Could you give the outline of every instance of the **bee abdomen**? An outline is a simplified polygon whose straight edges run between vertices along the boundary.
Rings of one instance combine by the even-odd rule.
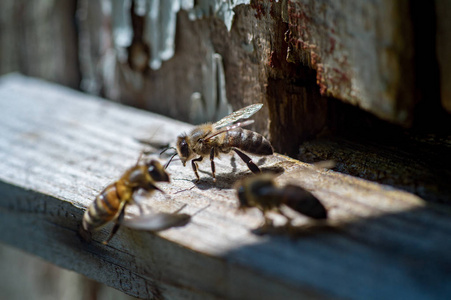
[[[238,148],[242,150],[251,154],[260,155],[269,155],[273,154],[273,150],[272,146],[268,140],[260,134],[252,131],[240,128],[236,128],[238,129],[227,132],[226,140],[227,140],[229,146]]]
[[[327,219],[327,210],[323,205],[314,195],[309,192],[298,186],[292,185],[288,185],[283,188],[283,199],[284,204],[298,212],[312,218],[319,219]]]
[[[110,221],[115,218],[119,211],[121,204],[121,202],[118,197],[117,190],[115,185],[110,185],[103,191],[98,195],[94,201],[85,212],[83,218],[82,224],[84,229],[90,232],[101,227]]]

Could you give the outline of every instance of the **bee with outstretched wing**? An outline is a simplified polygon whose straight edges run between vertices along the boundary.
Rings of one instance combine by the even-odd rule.
[[[197,163],[202,161],[204,157],[210,156],[212,175],[215,181],[215,167],[214,158],[218,156],[222,153],[227,154],[233,150],[247,165],[250,170],[254,173],[261,173],[258,167],[246,153],[260,156],[273,155],[273,148],[269,141],[260,134],[249,130],[241,128],[252,124],[254,120],[248,120],[236,123],[237,121],[247,119],[260,110],[263,104],[253,104],[234,112],[215,123],[207,123],[196,127],[188,134],[183,134],[178,137],[177,142],[176,149],[182,163],[185,167],[187,161],[191,160],[191,165],[198,181],[199,179]]]

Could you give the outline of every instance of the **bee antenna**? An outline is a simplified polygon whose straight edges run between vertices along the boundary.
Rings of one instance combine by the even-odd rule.
[[[142,158],[144,153],[144,151],[141,151],[137,161],[136,163],[136,167],[138,165]]]
[[[167,151],[167,150],[172,149],[176,151],[176,148],[174,147],[169,147],[165,148],[163,151],[160,152],[160,156]]]
[[[174,153],[166,164],[165,163],[164,169],[168,169],[167,168],[171,162],[173,158],[178,154],[176,153]]]

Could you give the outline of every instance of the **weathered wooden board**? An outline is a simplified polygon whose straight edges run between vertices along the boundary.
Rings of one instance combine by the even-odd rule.
[[[75,16],[77,1],[72,0],[64,1],[55,1],[39,0],[31,2],[19,0],[3,0],[0,5],[0,43],[1,47],[0,58],[0,74],[12,72],[20,72],[29,76],[36,76],[75,88],[79,87],[81,77],[78,66],[78,42]]]
[[[0,243],[0,259],[2,268],[0,270],[0,287],[2,299],[68,299],[75,300],[98,299],[136,300],[137,299],[123,293],[120,291],[89,279],[78,273],[63,269],[40,258],[21,251],[16,248]]]
[[[343,2],[329,1],[296,0],[288,2],[288,21],[290,28],[290,43],[301,52],[308,54],[307,63],[317,70],[317,80],[322,92],[360,107],[371,112],[381,118],[392,122],[407,125],[412,121],[412,114],[415,103],[414,88],[413,34],[408,1],[347,1]]]
[[[430,141],[426,141],[425,137],[420,141],[408,136],[400,135],[394,142],[387,138],[375,138],[355,140],[338,137],[307,142],[301,145],[299,159],[305,162],[311,162],[325,160],[335,160],[336,164],[334,170],[380,183],[393,186],[415,194],[429,202],[451,204],[451,187],[450,183],[451,173],[451,160],[449,156],[451,149],[451,136],[429,136]]]
[[[275,235],[257,236],[250,231],[263,222],[258,211],[237,215],[235,193],[232,187],[236,180],[250,174],[247,169],[237,158],[233,164],[227,156],[217,162],[217,184],[213,183],[209,174],[209,162],[202,165],[201,182],[195,185],[193,172],[176,161],[168,169],[172,177],[172,183],[160,185],[168,197],[158,194],[146,201],[145,211],[174,211],[186,202],[186,212],[193,213],[209,204],[211,205],[193,218],[193,222],[182,228],[176,228],[157,234],[121,229],[107,247],[100,243],[108,232],[101,231],[90,244],[81,241],[77,233],[83,212],[98,192],[135,162],[143,146],[135,138],[149,138],[157,142],[173,141],[180,132],[189,130],[192,126],[163,117],[112,103],[41,81],[13,75],[0,80],[0,118],[2,135],[0,139],[0,225],[2,229],[1,241],[40,256],[56,264],[83,274],[140,298],[174,298],[297,299],[303,296],[311,298],[349,298],[353,299],[398,298],[420,299],[445,298],[451,296],[451,257],[449,253],[451,228],[450,212],[440,207],[427,205],[415,195],[384,185],[380,185],[332,171],[318,170],[309,165],[278,155],[259,162],[264,170],[284,171],[277,179],[279,183],[294,182],[313,192],[330,211],[330,227],[311,227],[303,217],[296,218],[298,236]],[[139,212],[135,207],[130,207],[128,217]],[[276,224],[284,220],[275,217]]]
[[[141,27],[149,23],[150,13],[140,17],[127,5],[113,7],[112,11],[101,9],[100,1],[85,1],[79,1],[80,40],[80,63],[84,83],[91,83],[81,87],[86,91],[101,94],[110,99],[140,107],[184,121],[190,121],[191,111],[198,109],[195,94],[207,103],[199,112],[207,121],[218,106],[211,95],[219,95],[235,109],[254,102],[261,102],[265,104],[255,128],[270,137],[277,152],[294,155],[302,143],[343,127],[344,120],[367,119],[365,110],[381,119],[406,127],[428,128],[432,124],[440,129],[442,122],[429,120],[428,115],[444,113],[438,106],[438,74],[435,57],[434,22],[431,18],[434,5],[405,1],[349,1],[339,2],[327,0],[255,1],[235,6],[232,25],[228,29],[219,16],[208,15],[201,18],[192,18],[192,11],[181,8],[176,15],[176,34],[173,56],[162,63],[158,69],[136,69],[131,66],[129,45],[144,42],[132,40],[131,33],[144,34]],[[224,76],[214,76],[212,58],[213,54],[222,56]],[[116,32],[128,32],[129,43],[118,44]],[[133,26],[121,21],[124,16],[133,14]],[[358,107],[351,115],[347,102]],[[207,4],[201,1],[194,4],[195,9]],[[105,42],[99,43],[99,36],[105,37]],[[362,120],[355,126],[367,126]],[[152,46],[149,37],[143,41]],[[157,12],[164,18],[162,11]]]

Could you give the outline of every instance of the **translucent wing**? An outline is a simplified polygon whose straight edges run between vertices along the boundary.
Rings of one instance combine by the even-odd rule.
[[[230,124],[242,119],[246,119],[250,117],[258,111],[260,110],[263,105],[264,104],[258,103],[260,104],[253,104],[234,112],[215,123],[214,122],[213,126],[215,129],[219,129]]]
[[[137,216],[131,219],[127,219],[123,220],[122,224],[127,227],[138,230],[143,230],[156,232],[168,229],[172,227],[179,227],[184,226],[191,221],[191,216],[187,214],[179,213],[186,205],[186,204],[180,208],[176,211],[172,213],[166,213],[162,212],[143,215]]]
[[[132,229],[156,232],[162,231],[174,227],[181,227],[186,225],[191,221],[192,217],[196,215],[210,206],[210,204],[198,210],[198,211],[191,215],[183,213],[179,213],[188,205],[185,204],[177,210],[171,213],[162,212],[143,215],[137,216],[130,219],[126,219],[122,221],[122,225]]]
[[[141,230],[150,231],[156,232],[168,229],[174,227],[179,227],[184,226],[191,221],[191,216],[187,214],[165,213],[161,212],[157,213],[139,216],[132,219],[128,219],[124,220],[122,224],[127,227],[137,230]]]
[[[218,131],[217,131],[203,139],[206,140],[208,140],[218,135],[223,133],[234,129],[239,127],[243,127],[251,124],[254,123],[254,120],[245,120],[247,121],[237,123],[230,126],[224,127]]]

